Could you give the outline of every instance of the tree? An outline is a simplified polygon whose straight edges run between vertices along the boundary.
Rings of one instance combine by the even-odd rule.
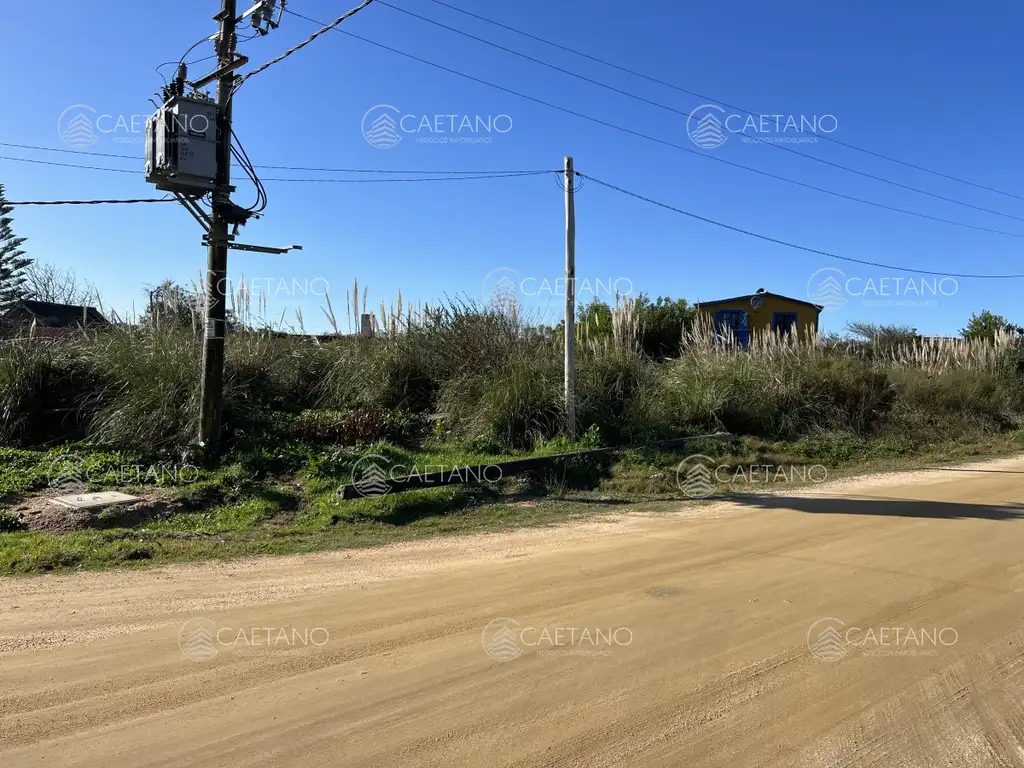
[[[673,300],[668,297],[658,297],[653,303],[646,294],[642,294],[636,301],[642,329],[642,346],[646,354],[656,359],[679,356],[684,331],[692,328],[696,315],[696,309],[684,299]]]
[[[962,338],[966,340],[979,339],[992,339],[999,333],[1009,333],[1019,335],[1024,335],[1024,328],[1011,323],[1002,316],[994,314],[986,309],[979,314],[972,314],[967,326],[961,330]]]
[[[40,301],[71,305],[91,305],[98,299],[98,291],[95,285],[87,280],[81,282],[73,269],[62,269],[52,264],[34,261],[25,269],[24,298]]]
[[[578,314],[576,321],[577,328],[584,329],[588,338],[603,339],[611,336],[612,322],[612,308],[605,302],[593,297],[590,303],[584,306]],[[564,328],[564,322],[559,326]]]
[[[916,343],[921,337],[916,328],[908,326],[889,324],[879,324],[867,322],[857,321],[848,323],[846,327],[847,332],[859,338],[883,348],[892,348],[904,344]]]
[[[196,330],[202,327],[204,314],[204,301],[197,291],[184,288],[168,278],[155,286],[147,287],[148,306],[141,320],[143,325]]]
[[[640,345],[644,353],[653,358],[678,357],[684,332],[692,327],[697,311],[684,299],[674,300],[668,297],[660,297],[652,301],[648,295],[642,294],[634,298],[627,298],[614,309],[606,302],[595,298],[578,313],[577,327],[586,329],[587,338],[603,339],[612,337],[613,314],[617,312],[632,312],[636,319]]]
[[[25,269],[31,264],[31,259],[27,258],[20,246],[24,243],[26,239],[16,237],[13,230],[11,214],[14,209],[6,201],[3,185],[0,185],[0,313],[18,300],[24,298]]]
[[[147,289],[149,299],[147,309],[141,320],[142,325],[174,328],[186,330],[201,330],[205,322],[205,296],[199,292],[199,287],[184,288],[168,278],[158,285]],[[226,329],[230,331],[240,327],[234,310],[228,309],[226,313]]]

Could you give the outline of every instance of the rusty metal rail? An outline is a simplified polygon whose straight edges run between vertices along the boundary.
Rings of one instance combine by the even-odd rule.
[[[604,448],[479,465],[456,466],[435,471],[415,474],[393,479],[380,465],[369,464],[365,475],[361,478],[352,477],[354,482],[341,486],[335,494],[342,500],[379,496],[429,487],[464,484],[476,484],[493,483],[506,478],[554,466],[561,462],[575,459],[595,457],[632,449],[673,450],[696,440],[712,440],[732,443],[736,442],[735,436],[724,432],[673,439],[644,444]]]

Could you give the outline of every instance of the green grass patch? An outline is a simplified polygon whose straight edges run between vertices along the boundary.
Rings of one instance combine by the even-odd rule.
[[[176,501],[188,501],[184,508],[164,518],[133,527],[54,534],[17,531],[0,532],[0,574],[17,575],[115,567],[137,567],[154,564],[266,554],[300,553],[408,541],[450,534],[505,530],[522,526],[552,524],[639,507],[647,511],[671,511],[690,501],[676,487],[675,469],[691,451],[624,450],[616,454],[612,462],[577,468],[587,481],[565,482],[569,467],[553,478],[536,477],[525,491],[522,480],[491,486],[444,486],[341,502],[335,492],[357,456],[328,454],[289,479],[255,473],[240,463],[209,474],[192,486],[174,490]],[[828,468],[829,480],[865,472],[908,469],[1003,456],[1024,451],[1024,430],[1002,435],[917,446],[909,456],[900,440],[864,441],[848,435],[826,435],[788,443],[746,438],[734,445],[712,442],[693,447],[728,467],[818,463]],[[386,444],[375,444],[372,449],[400,461],[461,464],[486,463],[497,458],[455,446],[440,452],[413,451]],[[714,493],[799,490],[800,483],[750,485],[718,483]],[[34,478],[50,452],[18,452],[15,470]],[[560,454],[569,445],[558,445],[551,452]]]

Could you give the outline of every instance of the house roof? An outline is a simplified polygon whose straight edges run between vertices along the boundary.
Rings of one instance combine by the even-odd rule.
[[[19,300],[4,316],[14,315],[19,309],[29,314],[39,326],[54,328],[74,327],[83,325],[83,319],[85,325],[107,325],[108,321],[96,308],[30,300]]]
[[[786,301],[807,306],[812,307],[820,311],[824,309],[823,305],[819,305],[806,301],[782,295],[769,292],[761,292],[757,294],[751,294],[716,300],[697,302],[696,307],[715,305],[740,301],[748,301],[758,295],[766,297],[772,297]]]

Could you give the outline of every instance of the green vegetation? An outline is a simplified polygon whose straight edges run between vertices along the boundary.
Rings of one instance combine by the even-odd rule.
[[[515,313],[460,304],[382,319],[379,338],[341,337],[327,342],[238,325],[227,341],[227,454],[217,467],[203,467],[194,444],[202,324],[187,324],[167,289],[144,321],[46,339],[27,337],[0,342],[0,530],[0,574],[366,545],[451,532],[551,522],[643,500],[684,498],[675,485],[675,467],[688,452],[714,455],[727,465],[822,464],[832,473],[1001,454],[1019,449],[1024,417],[1024,341],[1003,330],[970,340],[927,341],[910,329],[861,326],[857,338],[802,339],[756,336],[745,351],[724,345],[697,326],[686,302],[641,300],[587,307],[579,330],[577,411],[582,438],[571,442],[564,437],[561,346],[557,330],[530,326]],[[630,449],[592,459],[564,461],[546,470],[496,483],[436,488],[341,502],[336,489],[352,481],[358,460],[371,453],[402,474],[607,446],[621,447],[721,430],[742,436],[735,447],[714,443],[666,454]],[[140,509],[109,509],[69,529],[44,527],[56,513],[18,512],[57,477],[75,479],[94,489],[125,489],[149,500]]]
[[[21,247],[26,240],[15,236],[11,214],[14,208],[7,204],[3,185],[0,185],[0,313],[2,313],[25,292],[26,270],[32,263]]]
[[[962,337],[967,340],[980,339],[993,339],[996,335],[1008,333],[1019,335],[1024,335],[1024,327],[1011,323],[1003,316],[994,314],[987,310],[983,310],[980,314],[972,314],[967,326],[961,332]]]

